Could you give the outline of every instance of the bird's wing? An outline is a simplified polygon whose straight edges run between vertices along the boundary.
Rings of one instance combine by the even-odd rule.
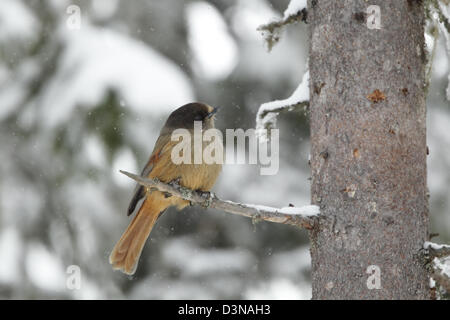
[[[166,148],[167,142],[170,142],[170,138],[165,135],[160,135],[156,143],[153,151],[151,155],[149,160],[144,168],[141,173],[141,177],[148,177],[152,171],[156,163],[159,159],[162,153]],[[139,184],[137,184],[135,189],[134,194],[131,200],[127,212],[127,216],[131,215],[134,211],[139,201],[145,197],[146,193],[145,187]]]

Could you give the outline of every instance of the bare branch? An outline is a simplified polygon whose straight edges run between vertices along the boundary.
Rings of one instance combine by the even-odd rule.
[[[121,173],[129,177],[145,187],[149,190],[156,189],[163,192],[166,192],[189,201],[193,204],[199,205],[206,208],[213,208],[225,211],[230,213],[247,217],[257,220],[261,220],[298,226],[302,227],[309,230],[313,228],[319,218],[318,213],[318,207],[314,206],[308,206],[296,208],[288,208],[289,210],[285,208],[280,209],[263,206],[256,206],[228,201],[219,199],[214,193],[204,193],[192,190],[181,186],[176,182],[164,183],[156,179],[145,178],[128,172],[120,170]],[[295,213],[287,213],[284,211],[295,211]],[[314,214],[309,212],[314,211]]]

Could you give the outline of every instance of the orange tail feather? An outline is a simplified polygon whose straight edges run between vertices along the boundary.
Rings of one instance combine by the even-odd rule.
[[[109,261],[112,265],[113,269],[120,270],[125,273],[131,275],[135,273],[142,250],[149,235],[160,213],[161,212],[166,209],[166,204],[158,198],[157,193],[148,196],[137,213],[119,240],[110,254]]]

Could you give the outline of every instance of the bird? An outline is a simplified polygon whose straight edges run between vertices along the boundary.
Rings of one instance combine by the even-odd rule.
[[[173,111],[169,116],[161,130],[150,157],[140,176],[159,180],[166,183],[177,181],[180,186],[203,192],[209,192],[214,185],[222,169],[222,163],[207,164],[203,161],[199,164],[194,162],[174,164],[171,157],[172,149],[179,141],[172,141],[171,136],[176,129],[186,129],[192,136],[194,131],[194,121],[201,121],[202,127],[202,132],[215,127],[215,115],[218,109],[201,102],[193,102],[184,105]],[[128,207],[127,215],[130,216],[134,211],[138,211],[114,247],[109,257],[109,262],[114,270],[119,270],[128,275],[133,275],[137,268],[138,262],[147,239],[158,218],[162,215],[167,208],[174,206],[179,210],[189,205],[190,201],[156,190],[151,190],[138,184]],[[221,139],[217,145],[223,150],[223,143]],[[191,158],[193,159],[194,148],[191,148]]]

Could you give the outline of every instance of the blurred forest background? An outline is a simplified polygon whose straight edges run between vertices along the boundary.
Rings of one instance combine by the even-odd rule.
[[[112,270],[108,262],[109,253],[130,220],[125,213],[134,189],[134,182],[119,173],[119,169],[140,173],[150,154],[161,127],[171,111],[187,102],[198,101],[222,107],[216,122],[219,128],[254,128],[256,113],[261,103],[289,97],[302,78],[306,65],[308,48],[307,29],[303,23],[285,27],[280,41],[269,54],[257,26],[282,16],[289,0],[216,0],[208,1],[152,0],[38,1],[0,0],[0,299],[35,299],[39,298],[96,299],[118,298],[141,299],[215,298],[238,299],[309,299],[311,295],[309,272],[310,262],[307,233],[294,227],[250,220],[221,212],[193,207],[182,211],[168,210],[157,223],[145,248],[136,274],[131,278]],[[305,112],[290,112],[279,117],[280,139],[280,170],[276,176],[259,176],[259,167],[248,165],[226,165],[214,189],[223,199],[280,207],[292,203],[297,206],[310,203],[308,122]],[[432,232],[440,234],[434,242],[450,242],[450,108],[445,96],[448,83],[449,57],[444,39],[440,39],[437,44],[428,101],[428,143],[430,151],[428,162]],[[81,288],[71,291],[66,285],[67,269],[71,264],[81,267]],[[81,29],[69,28],[67,8],[72,4],[81,7]]]

